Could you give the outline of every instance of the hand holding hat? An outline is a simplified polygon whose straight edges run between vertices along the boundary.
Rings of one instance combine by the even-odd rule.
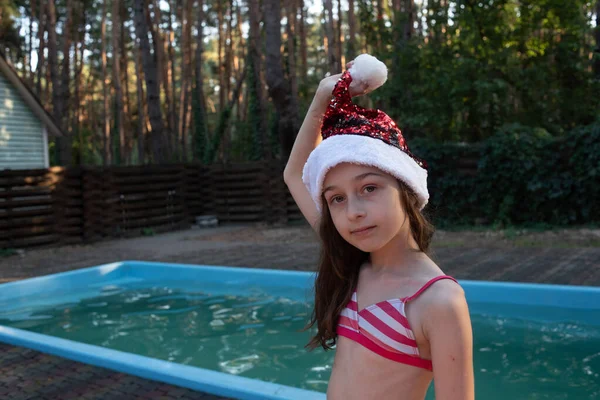
[[[352,77],[352,81],[349,86],[349,92],[351,97],[359,96],[369,93],[384,84],[387,79],[387,68],[384,63],[380,61],[376,58],[368,54],[362,54],[346,64],[347,71]],[[343,75],[343,73],[331,75],[323,79],[320,83],[319,90],[328,95],[332,93],[335,86]]]

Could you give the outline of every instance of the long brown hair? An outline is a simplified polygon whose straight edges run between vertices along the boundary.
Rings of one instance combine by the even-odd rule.
[[[317,324],[317,333],[305,347],[312,350],[321,345],[326,350],[331,349],[337,342],[336,326],[339,315],[350,299],[358,279],[359,268],[369,258],[369,253],[364,252],[348,243],[339,233],[334,224],[323,196],[321,201],[323,205],[319,231],[321,246],[318,274],[315,281],[315,302],[310,322],[303,330],[308,330]],[[428,254],[430,243],[435,229],[419,209],[417,195],[403,182],[398,179],[401,203],[409,220],[411,232],[421,251]]]

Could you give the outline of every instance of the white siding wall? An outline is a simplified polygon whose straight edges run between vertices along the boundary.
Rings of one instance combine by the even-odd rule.
[[[9,81],[0,72],[0,169],[24,169],[47,168],[46,140],[41,122],[23,101],[19,94]]]

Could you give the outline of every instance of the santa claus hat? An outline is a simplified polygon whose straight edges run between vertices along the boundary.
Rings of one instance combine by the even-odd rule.
[[[323,182],[328,171],[339,163],[347,162],[376,167],[406,183],[415,193],[419,201],[419,209],[423,209],[427,203],[429,198],[427,187],[427,166],[424,160],[418,158],[410,152],[401,131],[393,120],[381,110],[363,108],[352,103],[349,87],[353,80],[365,82],[371,91],[387,81],[387,69],[384,63],[367,54],[362,54],[356,58],[351,68],[343,73],[333,90],[332,97],[325,114],[321,129],[323,141],[311,152],[304,166],[302,179],[315,203],[319,212],[321,212],[321,198]]]

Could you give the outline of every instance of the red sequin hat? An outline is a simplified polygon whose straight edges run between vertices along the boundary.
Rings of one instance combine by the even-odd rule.
[[[342,162],[348,162],[376,167],[400,179],[413,189],[420,201],[419,208],[423,209],[427,203],[429,196],[427,188],[427,166],[425,161],[413,155],[409,150],[401,131],[393,120],[381,110],[364,108],[352,103],[349,88],[353,78],[369,83],[371,89],[384,83],[387,77],[387,69],[383,63],[370,55],[363,54],[355,59],[353,66],[342,74],[333,91],[331,100],[326,111],[321,129],[322,141],[311,153],[303,169],[303,181],[320,211],[321,205],[322,184],[329,169]]]

